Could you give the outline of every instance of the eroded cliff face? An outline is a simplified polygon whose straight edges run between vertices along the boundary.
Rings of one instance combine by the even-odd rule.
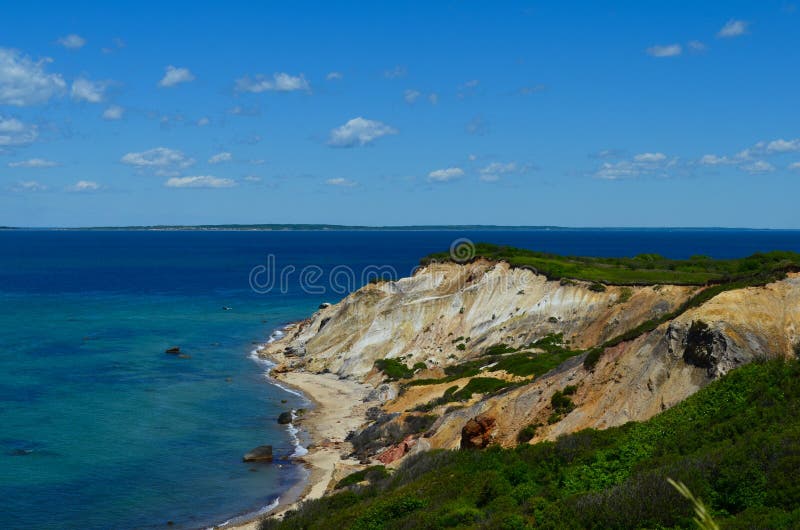
[[[421,377],[441,376],[441,367],[479,357],[486,347],[500,343],[521,347],[553,333],[562,333],[572,350],[593,347],[644,322],[678,308],[699,288],[670,286],[644,287],[610,287],[599,293],[584,283],[565,284],[548,280],[527,270],[510,268],[507,264],[478,261],[468,264],[433,264],[407,279],[366,286],[335,305],[322,308],[308,320],[293,327],[284,338],[268,346],[263,352],[281,363],[278,369],[302,369],[314,372],[328,371],[376,385],[376,396],[384,401],[383,410],[401,415],[443,393],[446,387],[467,385],[468,378],[438,384],[408,387],[398,397],[396,384],[381,384],[383,377],[374,367],[376,359],[401,358],[409,366],[422,361],[426,366]],[[491,431],[480,435],[507,447],[518,443],[518,432],[528,425],[537,425],[532,442],[587,428],[606,428],[633,420],[642,421],[677,403],[733,368],[760,358],[789,357],[800,340],[800,274],[790,274],[787,279],[764,286],[726,292],[637,338],[606,350],[592,371],[583,366],[583,355],[573,357],[551,372],[511,390],[433,408],[438,419],[417,442],[411,452],[436,447],[456,449],[462,444],[464,427],[475,417],[492,418]],[[569,397],[575,408],[554,417],[551,397],[568,386],[577,387]],[[490,365],[485,375],[511,379],[509,374],[493,372]]]
[[[284,339],[269,346],[264,353],[315,372],[326,370],[345,376],[363,378],[371,372],[377,359],[404,357],[409,364],[424,362],[429,368],[448,365],[479,354],[486,347],[499,343],[521,346],[552,333],[562,333],[575,349],[590,347],[634,327],[642,322],[674,310],[697,289],[692,287],[609,287],[603,292],[593,292],[585,282],[563,285],[527,270],[511,268],[506,264],[479,260],[465,265],[450,263],[429,265],[410,278],[365,286],[338,303],[324,308],[289,332]],[[465,338],[463,350],[453,341],[460,337]]]
[[[758,359],[787,358],[794,355],[793,347],[800,341],[800,274],[792,274],[784,280],[764,286],[725,292],[637,339],[607,350],[591,372],[583,368],[583,356],[571,359],[559,368],[530,384],[444,415],[429,442],[432,447],[457,448],[462,427],[468,419],[480,414],[490,414],[497,419],[495,442],[508,446],[517,444],[517,434],[527,425],[539,425],[532,442],[547,439],[586,428],[605,428],[633,421],[643,421],[683,400],[718,377],[738,366]],[[552,425],[547,422],[553,411],[551,400],[554,393],[569,385],[578,386],[575,394],[571,396],[576,408]],[[703,333],[691,333],[699,327],[705,329]]]

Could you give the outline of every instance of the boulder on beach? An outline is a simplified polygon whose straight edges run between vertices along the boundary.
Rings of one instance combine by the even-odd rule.
[[[279,424],[287,424],[292,423],[293,418],[291,412],[283,412],[279,415],[277,420]]]
[[[243,456],[243,462],[271,462],[273,459],[273,447],[270,445],[263,445],[255,448]]]
[[[175,347],[171,347],[165,350],[165,353],[172,354],[177,354],[181,353],[180,347],[174,346]]]
[[[325,308],[331,307],[331,303],[328,303],[327,302],[320,304],[318,307],[318,309],[322,310],[323,309],[327,309]]]

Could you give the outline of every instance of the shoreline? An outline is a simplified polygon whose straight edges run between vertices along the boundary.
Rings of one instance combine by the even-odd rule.
[[[253,352],[260,362],[268,362],[271,366],[267,374],[271,383],[290,393],[298,393],[311,404],[310,410],[301,416],[296,416],[291,426],[303,432],[310,442],[306,453],[292,458],[293,462],[302,466],[308,475],[278,498],[275,506],[269,505],[251,514],[242,514],[211,528],[223,530],[257,530],[260,521],[266,518],[281,518],[284,514],[297,508],[302,502],[322,497],[328,490],[340,470],[357,469],[361,467],[357,459],[347,458],[353,449],[345,439],[349,432],[357,429],[366,422],[366,409],[372,404],[365,401],[373,387],[347,379],[341,379],[334,374],[318,374],[301,370],[297,371],[273,372],[273,368],[281,363],[263,354],[267,347],[283,338],[292,325],[272,333],[268,342]]]

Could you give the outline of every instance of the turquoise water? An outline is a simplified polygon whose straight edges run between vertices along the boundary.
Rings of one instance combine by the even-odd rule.
[[[0,231],[0,528],[167,528],[191,528],[207,526],[267,506],[304,476],[287,458],[296,450],[294,437],[275,421],[279,412],[307,405],[303,399],[271,385],[250,352],[278,327],[311,314],[322,301],[336,301],[343,295],[327,286],[325,277],[335,265],[347,265],[354,271],[350,289],[360,285],[360,272],[369,265],[390,266],[398,276],[407,276],[423,254],[445,249],[458,237],[574,254],[627,255],[653,251],[677,258],[699,253],[728,258],[771,249],[800,250],[800,231],[545,231],[513,232],[106,232]],[[252,267],[265,263],[268,254],[274,254],[277,267],[316,265],[322,273],[322,290],[302,289],[297,274],[280,290],[259,294],[250,289],[249,274]],[[279,460],[272,464],[242,464],[241,455],[261,444],[273,444]],[[164,349],[179,345],[189,358],[167,355]]]

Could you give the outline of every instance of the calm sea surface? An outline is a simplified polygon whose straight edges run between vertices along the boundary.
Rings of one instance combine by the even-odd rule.
[[[359,287],[365,266],[391,267],[399,277],[408,275],[422,255],[447,249],[457,237],[568,254],[615,256],[654,253],[681,259],[698,253],[726,259],[775,249],[800,251],[800,231],[606,230],[305,232],[212,232],[34,231],[0,231],[0,528],[167,528],[202,527],[265,507],[304,476],[301,470],[285,461],[257,466],[241,463],[241,455],[258,444],[272,444],[280,458],[295,452],[296,438],[275,420],[280,411],[305,406],[304,399],[271,385],[250,352],[278,327],[311,314],[322,301],[336,302],[344,291]],[[253,267],[269,264],[277,272],[272,290],[269,271],[257,276],[262,293],[251,289],[249,278]],[[186,358],[164,354],[170,346],[180,346]],[[337,289],[329,284],[331,270],[337,274]]]

